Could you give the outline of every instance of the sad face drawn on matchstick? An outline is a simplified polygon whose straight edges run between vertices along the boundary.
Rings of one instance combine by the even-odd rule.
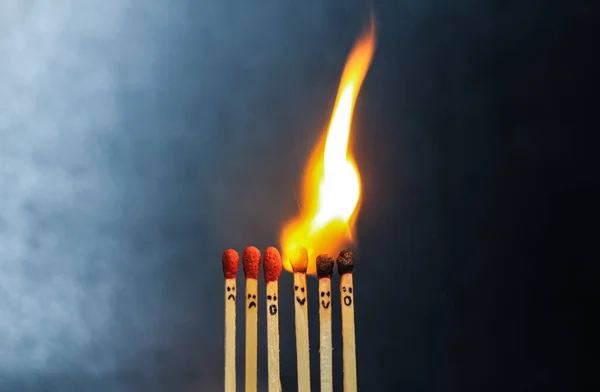
[[[250,292],[247,296],[248,302],[248,308],[250,309],[254,307],[255,308],[257,307],[256,300],[256,294],[250,294]]]
[[[343,303],[347,306],[351,306],[353,301],[352,294],[353,292],[353,288],[351,287],[342,286],[343,298]]]
[[[296,295],[296,300],[302,307],[305,303],[306,301],[306,297],[304,294],[303,298],[299,298],[301,297],[297,294]],[[294,287],[296,293],[300,293],[298,292],[304,293],[305,291],[305,287],[300,287],[296,285]]]
[[[226,290],[227,290],[228,293],[231,293],[227,296],[227,300],[232,300],[234,303],[236,299],[235,294],[235,286],[227,286]]]
[[[257,304],[256,300],[257,296],[257,291],[256,280],[258,277],[260,260],[261,258],[260,251],[256,247],[250,246],[244,249],[242,258],[243,260],[243,268],[246,279],[246,292],[248,307],[248,309],[257,308]]]

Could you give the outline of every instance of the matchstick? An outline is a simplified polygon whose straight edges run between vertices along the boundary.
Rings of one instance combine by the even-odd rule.
[[[263,269],[266,287],[267,319],[267,344],[268,366],[268,392],[282,392],[280,378],[280,357],[279,334],[278,307],[278,281],[282,268],[282,263],[279,251],[275,247],[270,247],[265,250],[263,257]]]
[[[246,279],[246,331],[246,337],[245,341],[246,345],[245,358],[245,392],[256,392],[257,388],[257,324],[258,320],[257,295],[258,288],[257,283],[261,255],[259,250],[255,247],[251,246],[245,249],[242,256],[243,264],[243,269]]]
[[[319,293],[320,339],[320,376],[321,392],[333,392],[332,369],[332,328],[331,324],[332,320],[331,315],[331,277],[334,265],[334,261],[332,257],[326,254],[317,256],[316,261],[317,274],[319,279]]]
[[[338,271],[340,275],[340,285],[342,316],[343,354],[343,364],[344,392],[357,392],[356,362],[355,331],[353,295],[353,279],[354,255],[348,251],[341,251],[336,259]]]
[[[308,306],[307,302],[306,273],[308,262],[308,254],[306,248],[301,247],[290,261],[294,272],[295,321],[296,339],[297,361],[298,392],[310,392],[310,369],[309,346]]]
[[[225,356],[224,383],[224,392],[236,392],[236,376],[235,355],[236,347],[235,343],[236,327],[236,275],[238,270],[239,256],[235,250],[231,249],[225,251],[222,257],[222,264],[225,281]]]

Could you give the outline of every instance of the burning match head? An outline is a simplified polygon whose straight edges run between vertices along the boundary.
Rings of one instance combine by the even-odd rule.
[[[324,278],[330,278],[334,267],[334,259],[328,254],[322,254],[316,257],[316,262],[317,274],[319,279]]]
[[[276,282],[278,279],[282,270],[282,262],[280,254],[278,250],[274,247],[270,247],[265,250],[263,257],[263,268],[265,283]]]
[[[243,262],[243,267],[244,273],[247,279],[258,279],[260,260],[261,256],[260,252],[256,247],[250,246],[245,249],[242,256]]]
[[[291,265],[294,272],[306,273],[308,265],[308,253],[306,248],[300,245],[295,251],[290,260]]]
[[[338,256],[336,261],[339,275],[342,275],[353,272],[355,258],[352,252],[344,250],[340,252]]]
[[[235,279],[238,269],[239,260],[239,256],[237,252],[232,249],[227,249],[223,254],[222,259],[222,263],[223,271],[225,279]]]

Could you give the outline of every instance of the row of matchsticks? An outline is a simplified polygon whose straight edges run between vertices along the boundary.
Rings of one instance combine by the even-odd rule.
[[[352,270],[354,266],[354,255],[348,251],[341,251],[336,260],[328,255],[319,255],[316,259],[317,273],[319,280],[320,354],[320,379],[322,392],[333,392],[332,373],[331,278],[335,262],[340,276],[340,285],[342,316],[344,392],[353,392],[357,390]],[[266,286],[267,330],[268,386],[269,392],[281,392],[279,356],[279,328],[278,313],[279,299],[278,281],[282,268],[282,261],[279,251],[273,247],[268,247],[263,254],[263,273]],[[294,295],[298,388],[299,392],[310,392],[310,373],[308,316],[306,274],[308,263],[308,256],[305,248],[301,248],[290,260],[294,274]],[[257,390],[257,288],[261,257],[260,251],[254,247],[249,247],[244,250],[242,257],[246,286],[245,386],[247,392]],[[236,392],[235,348],[236,310],[236,278],[239,262],[239,254],[234,250],[230,249],[224,252],[222,259],[225,282],[225,392]]]

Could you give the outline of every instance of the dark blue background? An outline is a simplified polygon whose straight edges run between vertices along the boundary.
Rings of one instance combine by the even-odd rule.
[[[347,53],[369,18],[369,3],[361,1],[107,1],[95,3],[4,0],[0,8],[0,391],[222,391],[223,343],[222,250],[276,245],[282,222],[296,213],[303,165],[328,120]],[[585,355],[598,283],[598,268],[591,254],[591,189],[597,178],[590,156],[576,149],[580,130],[593,129],[588,118],[593,89],[586,75],[597,69],[592,62],[591,2],[566,6],[551,1],[439,1],[373,1],[378,30],[378,49],[358,100],[354,125],[354,148],[363,179],[363,204],[358,223],[359,261],[355,272],[359,386],[361,391],[486,391],[575,390],[592,382],[592,368]],[[281,378],[286,391],[296,390],[291,274],[281,278]],[[309,285],[314,390],[318,390],[318,320],[315,279]],[[340,322],[334,323],[335,390],[342,390]],[[243,310],[240,304],[238,320],[238,387],[243,387]],[[266,338],[260,334],[259,390],[266,390]],[[260,331],[264,331],[264,309],[262,305]]]

